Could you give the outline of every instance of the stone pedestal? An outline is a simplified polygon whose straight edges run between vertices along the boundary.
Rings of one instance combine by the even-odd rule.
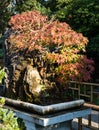
[[[28,111],[29,112],[26,112],[22,110],[23,111],[10,107],[6,106],[6,108],[8,108],[14,111],[19,118],[23,119],[24,122],[26,127],[26,130],[72,130],[72,121],[74,118],[78,118],[86,116],[90,114],[91,114],[91,110],[90,108],[82,107],[79,109],[79,108],[71,110],[69,110],[58,112],[54,114],[43,115],[35,114],[32,113]]]
[[[91,109],[83,106],[84,102],[84,100],[80,100],[72,101],[64,103],[55,104],[46,106],[42,106],[34,104],[24,102],[11,99],[6,98],[5,105],[6,108],[10,109],[15,112],[15,113],[19,118],[23,119],[24,122],[26,127],[26,130],[72,130],[72,120],[75,118],[80,118],[85,116],[91,114]]]

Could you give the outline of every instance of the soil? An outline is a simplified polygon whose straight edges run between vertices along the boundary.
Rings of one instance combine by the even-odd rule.
[[[60,99],[56,98],[49,97],[51,98],[48,97],[40,99],[40,101],[39,105],[44,105],[42,106],[48,105],[60,103],[72,101],[73,100],[72,97],[64,98]]]
[[[36,104],[41,105],[45,105],[43,106],[48,105],[55,104],[59,103],[72,101],[73,99],[69,92],[66,90],[62,92],[58,92],[54,90],[50,90],[47,94],[43,93],[41,95],[37,104],[37,101]]]
[[[60,103],[72,101],[74,100],[71,94],[70,93],[69,89],[65,88],[60,89],[62,90],[57,90],[54,88],[52,89],[46,90],[44,93],[44,91],[41,93],[39,99],[38,97],[39,100],[34,101],[36,102],[32,102],[39,105],[44,105],[42,106],[48,105]]]

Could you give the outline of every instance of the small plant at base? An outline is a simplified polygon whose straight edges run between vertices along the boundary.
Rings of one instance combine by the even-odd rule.
[[[5,98],[1,97],[0,98],[0,105],[4,105],[5,103]]]
[[[0,130],[25,130],[25,128],[22,120],[19,120],[19,117],[18,119],[12,110],[10,110],[0,107]],[[0,104],[4,105],[5,101],[5,98],[0,98]]]
[[[2,84],[2,81],[5,75],[5,73],[4,68],[0,70],[0,84]]]

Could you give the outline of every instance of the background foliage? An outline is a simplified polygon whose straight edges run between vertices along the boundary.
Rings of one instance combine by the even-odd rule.
[[[10,6],[11,0],[0,0],[0,34],[3,33],[4,33],[5,29],[8,24],[8,22],[10,19],[11,13],[12,13],[10,9],[11,9],[11,4]]]
[[[16,0],[15,5],[15,11],[19,13],[32,10],[35,9],[33,10],[38,10],[39,11],[43,14],[47,14],[47,16],[50,12],[50,10],[45,7],[44,7],[42,3],[39,3],[42,1],[38,0],[23,0],[19,1],[21,0]]]
[[[67,22],[73,29],[79,32],[81,32],[85,35],[89,37],[95,36],[95,35],[99,33],[99,30],[96,28],[99,28],[99,12],[98,14],[99,10],[99,1],[97,0],[75,0],[77,1],[71,0],[55,0],[55,4],[51,4],[52,2],[52,0],[48,0],[47,4],[46,5],[48,8],[49,6],[51,10],[56,17],[57,18],[61,21]]]

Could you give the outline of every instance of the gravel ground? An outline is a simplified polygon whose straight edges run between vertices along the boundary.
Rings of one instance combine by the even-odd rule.
[[[92,125],[93,126],[96,128],[98,129],[96,130],[99,130],[99,111],[95,111],[93,110],[91,114],[92,116],[92,123],[91,121]],[[77,125],[78,119],[74,119],[72,123],[73,126],[73,130],[78,130],[78,125],[77,127],[78,123]],[[85,124],[89,123],[88,122],[87,117],[83,117],[82,123],[83,122]],[[83,126],[82,129],[83,130],[92,130],[94,129],[87,128]]]

